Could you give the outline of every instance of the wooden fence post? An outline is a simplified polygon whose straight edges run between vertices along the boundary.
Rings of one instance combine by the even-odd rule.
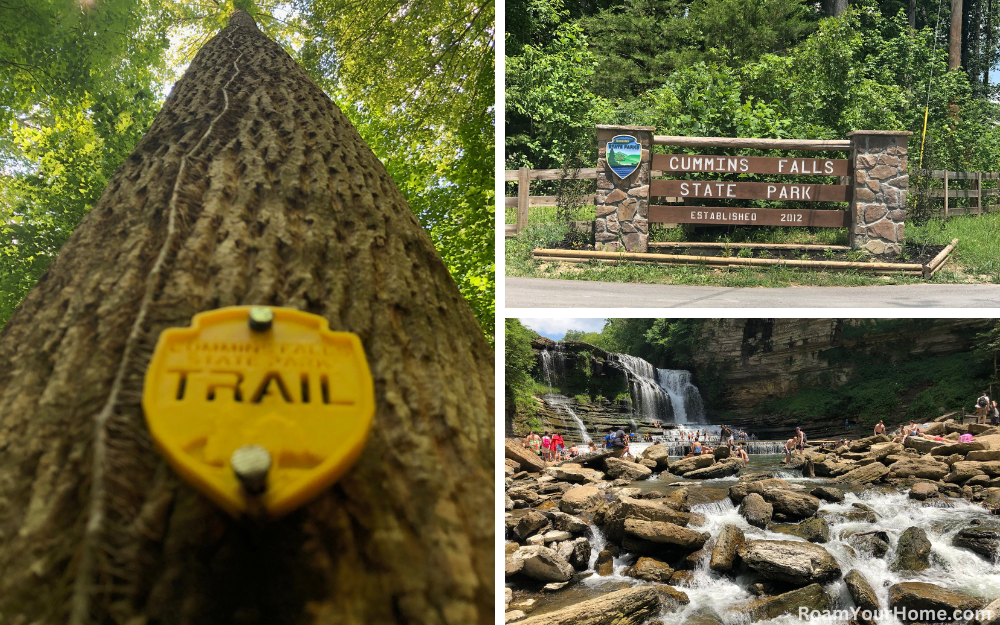
[[[521,167],[518,171],[518,201],[516,221],[516,232],[519,233],[528,226],[529,211],[530,179],[529,174],[530,170],[526,167]]]
[[[949,171],[945,168],[944,175],[944,217],[947,219],[949,215],[949,199],[948,195],[949,185]]]
[[[976,176],[973,183],[976,194],[974,199],[975,201],[976,214],[980,214],[984,211],[982,210],[981,191],[981,172],[975,172]],[[972,199],[970,199],[970,213],[972,213]]]

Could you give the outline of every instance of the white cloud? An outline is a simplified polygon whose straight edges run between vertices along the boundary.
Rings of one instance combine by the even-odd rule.
[[[578,330],[588,332],[600,331],[604,326],[605,318],[541,318],[535,319],[521,318],[521,323],[542,335],[555,340],[559,340],[563,338],[567,330]]]

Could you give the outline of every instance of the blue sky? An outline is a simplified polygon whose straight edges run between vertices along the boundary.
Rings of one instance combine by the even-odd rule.
[[[605,318],[520,318],[522,324],[544,336],[554,340],[562,340],[567,330],[580,330],[588,332],[600,331],[604,327]]]

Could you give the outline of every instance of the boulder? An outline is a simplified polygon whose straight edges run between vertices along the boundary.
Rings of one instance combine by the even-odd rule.
[[[660,613],[662,597],[653,586],[639,586],[601,595],[595,598],[547,613],[532,616],[521,622],[525,625],[640,625]]]
[[[650,557],[640,557],[635,564],[625,569],[624,574],[627,576],[652,582],[667,583],[670,579],[674,572],[674,569],[665,563]]]
[[[575,483],[596,483],[602,481],[605,475],[602,472],[592,469],[582,467],[576,464],[564,464],[559,466],[549,467],[545,470],[545,474],[558,480]]]
[[[578,517],[555,510],[546,510],[541,513],[549,519],[553,528],[569,532],[575,534],[586,532],[590,526],[587,523]]]
[[[736,560],[736,551],[745,541],[745,537],[742,531],[737,527],[728,523],[722,529],[718,535],[711,556],[709,567],[713,570],[721,572],[733,572]]]
[[[690,599],[687,594],[668,585],[660,584],[654,587],[664,600],[664,607],[669,610],[681,605],[690,603]]]
[[[535,506],[544,501],[544,498],[533,489],[521,486],[508,489],[506,495],[516,502],[521,501],[527,504],[519,507],[526,507]]]
[[[603,468],[605,459],[613,456],[615,452],[611,449],[602,449],[580,455],[573,459],[572,463],[578,465],[595,469],[599,469]]]
[[[617,458],[607,458],[605,461],[605,472],[610,478],[615,479],[623,478],[632,481],[648,479],[652,474],[652,470],[649,468],[640,464]]]
[[[809,542],[787,541],[755,540],[746,542],[737,549],[737,553],[746,565],[768,579],[799,585],[828,582],[840,577],[841,569],[831,554],[821,546]]]
[[[829,486],[821,486],[809,491],[811,495],[819,499],[836,503],[844,501],[844,492],[840,489]]]
[[[657,470],[666,470],[669,466],[669,454],[668,449],[663,443],[656,443],[646,448],[641,454],[641,458],[651,460],[657,463]]]
[[[833,479],[833,482],[842,483],[871,484],[882,480],[890,471],[885,465],[876,462],[874,463],[859,467]]]
[[[513,610],[505,612],[504,617],[504,624],[509,623],[517,621],[524,618],[526,616],[524,612],[520,610]]]
[[[720,445],[715,447],[713,451],[713,455],[717,461],[726,459],[731,457],[731,449],[726,445]]]
[[[807,607],[811,613],[815,609],[822,613],[833,608],[834,603],[819,584],[814,583],[805,587],[775,596],[760,598],[732,610],[746,615],[746,617],[735,615],[734,621],[748,618],[750,622],[754,622],[775,619],[783,615],[798,615],[801,607]]]
[[[682,476],[687,473],[692,471],[710,466],[716,461],[713,455],[699,455],[681,459],[672,463],[669,468],[669,472],[673,474]]]
[[[545,544],[557,542],[569,541],[573,538],[570,532],[559,530],[552,530],[540,536]]]
[[[543,546],[525,546],[506,558],[520,564],[516,568],[516,572],[520,575],[534,580],[547,583],[568,581],[575,573],[574,568],[564,559],[558,556],[557,552]]]
[[[848,442],[848,445],[850,452],[862,452],[867,451],[874,445],[880,443],[887,443],[891,441],[890,437],[880,434]]]
[[[565,492],[560,502],[560,510],[569,514],[575,514],[595,508],[603,499],[601,492],[595,485],[583,485],[572,488]]]
[[[930,453],[935,456],[949,456],[953,454],[961,454],[964,458],[970,451],[986,450],[987,446],[982,441],[970,441],[972,442],[946,444],[933,448]]]
[[[728,459],[716,463],[708,467],[688,472],[682,476],[686,479],[716,479],[728,477],[738,474],[743,467],[742,462],[736,459]]]
[[[889,537],[887,533],[883,531],[866,532],[853,535],[848,538],[848,544],[857,551],[864,555],[877,558],[883,558],[890,548]]]
[[[599,553],[598,557],[595,564],[595,570],[599,576],[611,576],[614,572],[614,559],[619,553],[617,547],[610,545]]]
[[[666,544],[675,545],[691,551],[700,549],[710,537],[710,533],[703,533],[688,529],[669,522],[648,521],[631,518],[627,518],[624,523],[624,532],[628,535],[657,544]]]
[[[814,465],[814,474],[818,477],[836,477],[847,473],[857,467],[854,462],[846,462],[838,461],[833,458],[828,457],[825,461]]]
[[[763,493],[763,498],[774,506],[774,512],[783,514],[794,519],[803,519],[813,516],[820,506],[820,500],[812,495],[785,490],[769,489]]]
[[[914,485],[911,489],[909,494],[909,498],[920,501],[923,501],[930,498],[936,498],[939,493],[937,485],[929,482],[922,482]]]
[[[825,543],[829,541],[830,537],[830,527],[828,523],[825,519],[813,517],[798,524],[771,524],[767,529],[777,533],[782,533],[795,536],[814,543]]]
[[[1000,461],[1000,450],[976,450],[970,452],[966,455],[965,460],[970,461],[983,462]]]
[[[974,625],[1000,625],[1000,597],[988,605],[983,609],[981,617],[975,620]]]
[[[991,562],[995,561],[1000,553],[1000,530],[995,527],[972,526],[961,529],[952,540],[953,545],[971,550]]]
[[[644,500],[624,497],[606,508],[602,514],[595,515],[595,522],[602,525],[606,536],[613,542],[620,542],[624,536],[624,524],[627,519],[635,519],[653,522],[665,522],[684,527],[688,525],[690,518],[690,514],[679,511],[663,503],[664,499],[652,500]]]
[[[690,512],[690,506],[688,502],[689,492],[686,487],[682,487],[674,489],[670,492],[665,494],[659,501],[661,503],[679,511],[686,512]]]
[[[763,529],[770,523],[773,515],[773,508],[772,504],[766,502],[760,493],[751,493],[745,497],[740,505],[739,512],[747,521],[751,525]]]
[[[949,621],[956,610],[975,610],[982,607],[982,602],[966,594],[946,589],[931,583],[919,582],[905,582],[891,586],[889,590],[889,606],[891,610],[906,609],[906,618],[902,619],[907,623],[915,622]],[[947,618],[941,619],[937,618],[938,611],[943,611]],[[932,611],[935,616],[927,619],[928,611]],[[911,610],[915,611],[914,618],[910,618]],[[925,611],[924,615],[920,615],[920,611]]]
[[[942,462],[937,461],[930,456],[921,456],[923,457],[910,458],[897,461],[889,466],[889,477],[897,479],[902,479],[912,477],[931,480],[939,480],[949,473],[950,469],[948,465]]]
[[[870,453],[875,460],[882,461],[890,455],[898,454],[902,452],[904,448],[902,443],[885,442],[872,445]]]
[[[975,476],[986,474],[983,468],[984,463],[978,462],[959,461],[954,463],[951,467],[951,472],[945,476],[944,481],[951,483],[962,483]]]
[[[537,454],[522,447],[520,439],[508,439],[505,439],[505,457],[513,460],[519,464],[521,469],[530,472],[542,472],[546,467],[545,463]]]
[[[904,443],[904,448],[913,449],[923,454],[931,453],[935,449],[947,444],[944,442],[934,441],[918,437],[908,437]]]
[[[648,459],[643,458],[636,461],[641,465],[649,469],[654,472],[658,470],[656,461]]]
[[[671,578],[670,585],[675,586],[690,587],[694,579],[694,573],[689,570],[677,570]]]
[[[738,504],[750,493],[763,494],[764,491],[771,488],[785,490],[794,490],[799,487],[784,480],[778,479],[768,478],[750,481],[741,479],[738,483],[730,487],[729,492],[729,496],[733,503]]]
[[[545,528],[549,523],[548,518],[540,512],[534,511],[529,511],[518,519],[517,523],[514,529],[514,534],[522,541],[539,530]]]
[[[903,532],[898,541],[895,558],[890,567],[894,571],[918,571],[925,570],[930,567],[929,560],[931,545],[924,530],[916,526],[912,526]]]
[[[513,500],[509,496],[505,494],[505,500],[504,507],[505,511],[509,511],[514,509],[515,505]]]
[[[856,569],[853,569],[843,578],[846,584],[849,592],[856,605],[863,610],[874,612],[879,609],[878,598],[873,588],[865,577]]]
[[[591,554],[591,547],[590,542],[585,538],[581,537],[574,540],[566,541],[560,544],[556,550],[557,554],[568,562],[577,571],[585,571],[589,566],[589,562]]]

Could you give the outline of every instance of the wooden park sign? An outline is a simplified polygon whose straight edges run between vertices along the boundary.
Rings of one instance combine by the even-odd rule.
[[[739,199],[808,202],[851,202],[853,188],[847,185],[689,180],[674,179],[670,180],[650,180],[649,196],[724,200]],[[849,159],[663,154],[653,154],[651,168],[663,172],[682,172],[838,176],[847,176],[853,173]],[[841,210],[796,210],[732,207],[710,207],[650,205],[649,222],[724,225],[843,227],[850,225],[849,212]]]
[[[652,158],[652,169],[662,171],[685,172],[737,173],[846,176],[852,174],[851,161],[847,159],[826,159],[779,157],[761,157],[698,155],[654,154]]]
[[[731,207],[669,206],[664,205],[650,205],[649,210],[649,221],[664,223],[686,223],[708,225],[792,226],[831,227],[844,227],[850,225],[850,217],[848,211],[832,210],[795,210]]]

